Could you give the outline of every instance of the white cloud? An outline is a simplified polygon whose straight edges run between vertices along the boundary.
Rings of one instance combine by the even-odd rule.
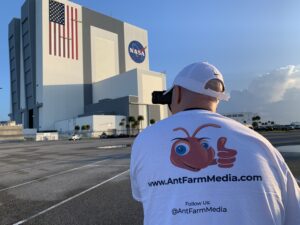
[[[288,123],[294,121],[300,121],[300,70],[300,66],[288,65],[288,66],[280,68],[271,72],[258,77],[252,81],[247,89],[242,91],[231,91],[231,99],[227,102],[221,103],[219,110],[221,113],[238,112],[255,112],[260,114],[264,120],[274,120],[280,123]]]

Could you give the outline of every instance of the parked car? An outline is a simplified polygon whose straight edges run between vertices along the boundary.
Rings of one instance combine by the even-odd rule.
[[[81,135],[77,134],[73,134],[69,139],[70,140],[77,141],[75,140],[80,140],[81,139]]]
[[[108,138],[108,136],[104,131],[99,137],[101,138],[99,139]]]

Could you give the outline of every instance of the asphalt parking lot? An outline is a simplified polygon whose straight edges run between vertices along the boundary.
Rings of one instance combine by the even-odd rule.
[[[108,225],[112,224],[125,225],[137,225],[142,224],[143,216],[142,206],[131,198],[129,175],[129,167],[132,139],[124,138],[122,139],[84,140],[76,141],[39,142],[5,143],[0,144],[0,225],[13,224],[56,225],[95,225],[99,224]],[[300,132],[267,134],[272,143],[277,146],[299,143]],[[296,177],[300,179],[300,153],[298,154],[283,154],[286,160]]]
[[[135,225],[142,224],[142,208],[140,204],[132,200],[130,188],[129,176],[130,146],[133,139],[108,139],[104,140],[82,140],[77,142],[67,141],[36,143],[0,144],[0,224],[33,224],[37,225],[46,224],[52,225],[62,224],[66,225],[87,224],[122,224]],[[107,147],[112,145],[116,148]]]

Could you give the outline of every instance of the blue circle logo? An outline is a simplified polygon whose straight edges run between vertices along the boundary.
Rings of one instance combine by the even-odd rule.
[[[133,61],[137,63],[141,63],[145,60],[146,54],[145,49],[147,48],[143,46],[140,42],[136,41],[131,41],[128,47],[128,51],[130,56]]]

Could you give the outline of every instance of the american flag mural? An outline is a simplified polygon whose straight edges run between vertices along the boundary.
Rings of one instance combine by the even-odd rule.
[[[49,54],[60,57],[69,58],[74,60],[78,60],[78,9],[72,6],[58,2],[53,0],[49,0]]]

